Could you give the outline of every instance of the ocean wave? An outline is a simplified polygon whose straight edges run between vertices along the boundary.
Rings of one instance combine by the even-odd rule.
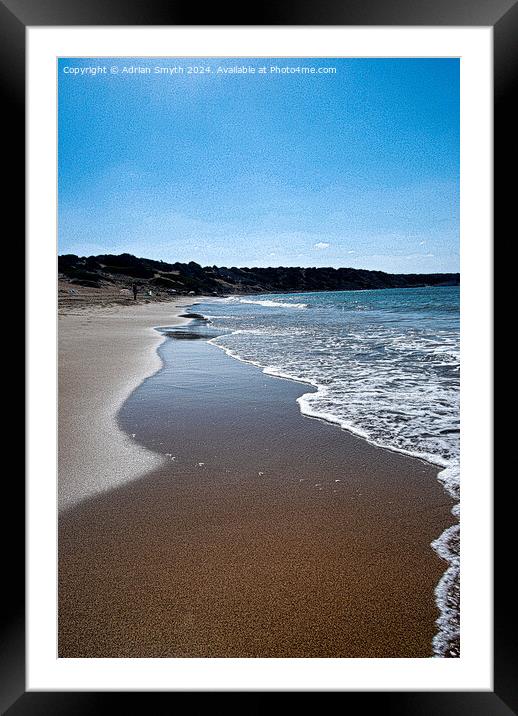
[[[304,309],[308,307],[308,304],[302,303],[296,303],[268,300],[250,299],[246,299],[239,297],[232,296],[222,300],[230,302],[235,302],[245,304],[257,305],[274,308],[283,308]]]
[[[438,631],[433,640],[433,649],[436,657],[455,657],[460,655],[460,620],[459,616],[460,606],[460,524],[457,523],[446,529],[431,545],[438,555],[448,563],[448,567],[435,590],[436,602],[441,614],[437,620]],[[460,465],[458,460],[454,460],[444,469],[439,472],[438,477],[446,490],[456,501],[451,511],[456,518],[460,519]]]
[[[435,590],[436,602],[440,612],[437,622],[438,631],[434,637],[432,644],[435,658],[460,656],[460,619],[459,615],[460,607],[460,524],[454,524],[443,532],[431,545],[440,557],[446,561],[449,565],[439,582]]]

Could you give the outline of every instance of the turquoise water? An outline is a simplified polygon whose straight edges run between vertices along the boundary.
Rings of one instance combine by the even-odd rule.
[[[460,475],[459,461],[460,443],[459,408],[460,371],[459,286],[404,289],[234,296],[223,299],[205,300],[194,308],[212,322],[206,333],[213,343],[235,358],[258,366],[267,373],[308,383],[318,388],[298,399],[301,411],[306,415],[334,422],[380,446],[425,459],[441,468],[438,475],[445,488],[457,501],[452,513],[459,515]],[[433,549],[450,564],[436,590],[436,597],[440,612],[434,649],[437,656],[459,656],[459,524],[455,523],[433,543]]]

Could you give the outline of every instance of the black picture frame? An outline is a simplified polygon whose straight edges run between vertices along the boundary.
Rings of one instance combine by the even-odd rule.
[[[25,197],[24,157],[25,57],[25,29],[32,26],[103,25],[235,25],[492,26],[494,33],[495,229],[513,226],[510,213],[515,211],[512,148],[514,140],[516,116],[512,111],[518,63],[518,0],[346,0],[320,0],[314,3],[303,2],[297,6],[288,1],[259,6],[244,5],[234,8],[219,3],[202,10],[196,4],[164,0],[6,0],[0,0],[0,83],[4,122],[4,156],[11,154],[4,167],[9,169],[9,179],[3,193],[4,218],[13,215],[11,242],[16,234],[21,247]],[[13,520],[3,546],[5,607],[2,615],[0,669],[0,710],[13,716],[28,714],[72,714],[109,712],[121,706],[119,698],[129,696],[126,712],[161,712],[173,708],[175,693],[25,692],[25,621],[24,516],[25,508],[23,479],[11,469],[6,472],[3,484],[5,503]],[[516,542],[511,511],[516,503],[510,496],[514,479],[495,487],[494,692],[342,692],[341,697],[345,709],[370,708],[385,714],[436,716],[460,714],[507,716],[518,713],[516,599],[508,581],[508,546]]]

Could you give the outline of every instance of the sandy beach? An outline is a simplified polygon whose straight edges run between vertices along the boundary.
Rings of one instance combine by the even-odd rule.
[[[302,416],[296,400],[309,386],[265,375],[256,368],[234,360],[206,341],[163,339],[151,326],[179,324],[180,302],[110,308],[60,317],[60,384],[59,657],[430,657],[438,613],[433,592],[446,566],[429,545],[451,522],[451,500],[436,479],[437,469],[422,461],[375,447],[336,426]]]
[[[122,403],[144,378],[160,368],[161,363],[155,349],[163,339],[152,327],[165,324],[174,325],[186,320],[177,317],[183,307],[192,301],[178,298],[175,302],[159,303],[127,302],[123,305],[112,303],[113,296],[102,302],[96,295],[90,297],[83,288],[79,301],[61,300],[58,320],[59,388],[58,398],[59,408],[58,446],[59,458],[58,500],[60,511],[87,497],[112,488],[158,466],[161,461],[159,456],[135,445],[117,427],[115,415]]]

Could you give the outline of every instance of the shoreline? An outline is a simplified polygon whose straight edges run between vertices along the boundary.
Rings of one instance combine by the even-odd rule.
[[[452,482],[449,476],[450,464],[434,460],[432,456],[425,456],[378,443],[366,434],[353,428],[331,414],[325,415],[304,409],[304,400],[309,393],[305,393],[296,399],[302,416],[338,427],[342,430],[369,443],[377,448],[422,461],[436,470],[436,479],[453,501],[451,512],[453,518],[458,520],[447,527],[430,543],[430,547],[448,565],[434,589],[436,603],[440,613],[437,622],[437,631],[432,641],[435,657],[460,656],[459,596],[460,564],[459,542],[460,534],[460,486],[458,479]],[[276,370],[270,369],[253,360],[236,355],[231,349],[217,343],[218,335],[208,340],[209,344],[214,345],[232,359],[257,368],[263,373],[271,377],[311,386],[318,392],[324,390],[320,384],[312,380],[293,377]]]
[[[431,454],[414,452],[381,443],[371,438],[368,434],[345,422],[331,413],[323,413],[309,409],[307,397],[313,393],[305,393],[296,399],[302,416],[336,426],[350,434],[360,438],[372,445],[384,450],[422,461],[436,470],[436,479],[453,502],[451,512],[453,522],[431,541],[430,547],[448,565],[436,586],[434,592],[440,614],[437,620],[438,628],[433,640],[434,656],[439,657],[453,657],[460,656],[460,594],[460,479],[458,462],[442,460]],[[232,359],[257,368],[265,375],[310,386],[318,393],[325,393],[325,387],[315,380],[288,375],[279,369],[266,367],[258,361],[242,357],[226,346],[218,343],[219,334],[208,341]],[[390,290],[386,289],[357,289],[366,291],[379,290]],[[305,292],[297,292],[302,296]]]
[[[437,469],[438,474],[447,469],[449,465],[440,463],[431,456],[425,456],[406,450],[379,443],[372,439],[365,433],[349,425],[342,422],[331,414],[327,415],[321,414],[317,412],[311,413],[305,411],[300,407],[301,414],[307,418],[321,421],[327,424],[332,424],[380,449],[409,457],[414,459],[421,460],[432,467]],[[232,359],[253,366],[257,368],[266,375],[270,377],[310,386],[315,388],[317,392],[323,389],[319,383],[306,379],[293,377],[264,367],[258,362],[242,358],[236,355],[229,349],[216,343],[218,336],[206,341],[221,350]],[[297,401],[300,406],[307,393],[300,396]],[[438,479],[439,482],[446,484],[444,480]],[[455,500],[459,498],[451,493]]]
[[[164,338],[154,328],[166,320],[173,326],[189,321],[178,316],[192,303],[191,297],[168,302],[100,305],[92,304],[84,306],[76,313],[72,307],[61,308],[58,317],[58,354],[59,362],[58,381],[58,506],[60,511],[71,508],[82,500],[135,478],[161,463],[160,457],[135,445],[118,427],[116,417],[121,406],[134,389],[162,366],[157,350]]]
[[[202,341],[209,353],[194,350],[194,341],[175,341],[175,348],[187,352],[184,375],[194,356],[197,377],[171,415],[179,422],[175,446],[188,445],[187,458],[192,463],[196,451],[212,445],[210,454],[195,464],[205,466],[217,450],[226,456],[210,477],[191,467],[176,476],[162,461],[143,476],[86,501],[67,513],[60,523],[60,616],[60,656],[432,656],[435,617],[434,588],[445,569],[429,545],[450,523],[444,521],[450,506],[441,484],[418,475],[433,472],[417,458],[408,458],[373,446],[325,421],[305,419],[293,397],[300,394],[301,381],[265,378],[262,373]],[[284,412],[289,411],[289,436],[283,450],[292,456],[287,463],[279,450],[268,457],[276,479],[268,481],[261,471],[245,478],[253,461],[266,459],[259,446],[269,444],[269,420],[244,432],[247,459],[230,469],[226,468],[240,451],[237,437],[250,408],[245,399],[241,421],[231,433],[205,418],[211,402],[202,405],[189,395],[192,389],[200,398],[200,380],[212,381],[217,401],[228,395],[218,382],[264,385],[255,392],[254,410],[265,410],[269,401],[281,411],[273,421],[285,431]],[[288,612],[282,578],[254,605],[252,595],[272,571],[279,576],[289,574],[305,553],[314,557],[298,566],[308,575],[301,584],[298,572],[292,573],[291,600],[303,616],[314,639],[309,641]],[[299,451],[305,449],[304,434],[332,462],[320,478],[325,487],[310,488],[319,464],[312,468],[300,460]],[[143,381],[120,409],[141,416],[143,399],[152,394],[153,383],[168,376],[168,365]],[[225,611],[221,579],[230,571],[249,597],[229,612]],[[291,629],[298,637],[285,635],[285,644],[272,644],[271,630],[264,625],[265,598],[277,629]],[[202,604],[195,605],[207,586],[198,571],[210,550],[211,587]],[[354,636],[333,623],[333,615],[316,607],[315,596],[332,605]],[[370,562],[385,564],[386,594],[379,590]],[[97,577],[84,585],[87,601],[76,590],[76,583],[87,567]],[[145,439],[137,435],[138,448],[156,454],[149,442],[157,428],[154,422]],[[377,610],[391,593],[400,595],[396,606],[385,606],[381,621]],[[414,624],[412,638],[400,629],[401,612]],[[250,582],[245,571],[264,563],[261,579]],[[411,495],[403,495],[394,508],[402,472]],[[342,614],[340,584],[344,583],[351,615]],[[242,636],[233,636],[231,626],[221,627],[231,618],[237,620]],[[347,496],[340,492],[343,470],[350,472]],[[127,630],[140,638],[133,646],[120,640]],[[87,645],[74,645],[74,631],[88,635]],[[370,613],[373,626],[360,626],[365,618],[359,604]],[[200,646],[205,629],[213,632],[214,641]],[[294,470],[303,471],[304,479],[284,480]],[[128,580],[139,593],[139,600],[123,586]],[[156,592],[134,586],[151,580]],[[350,569],[361,586],[359,593],[347,574]],[[377,537],[363,533],[370,519]],[[388,643],[372,642],[372,629]],[[167,338],[158,350],[163,354],[169,349]],[[378,553],[392,545],[394,556]],[[372,501],[361,497],[364,490],[372,491]],[[426,625],[420,625],[418,614],[427,614]],[[244,634],[257,645],[245,647]],[[386,621],[392,624],[394,635],[386,633]],[[177,373],[171,387],[180,388]],[[433,573],[428,592],[419,582],[429,582]],[[168,419],[156,422],[163,431]],[[236,548],[243,565],[233,559]],[[307,525],[301,524],[299,514],[306,515]],[[221,484],[221,473],[232,473]],[[128,524],[132,524],[136,534],[128,534]],[[309,611],[303,604],[308,599],[313,605]],[[118,552],[116,563],[112,561],[112,551]],[[185,624],[185,609],[192,615]],[[240,616],[243,609],[248,615],[244,622]],[[250,619],[258,628],[250,632]],[[315,643],[315,626],[321,635]],[[155,422],[156,405],[150,413]],[[177,618],[171,621],[171,607]]]

